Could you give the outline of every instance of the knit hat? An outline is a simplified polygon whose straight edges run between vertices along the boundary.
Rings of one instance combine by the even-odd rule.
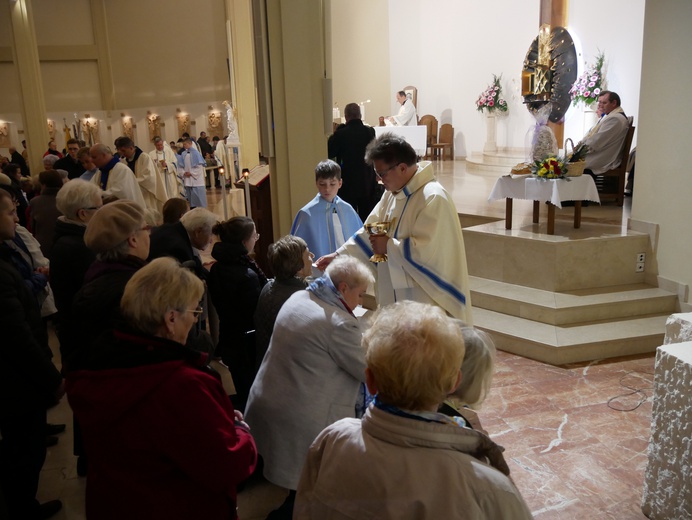
[[[126,200],[120,200],[107,204],[97,210],[89,222],[84,237],[85,244],[93,251],[98,254],[112,249],[122,243],[136,231],[142,228],[145,219],[144,212],[140,205],[132,201]]]

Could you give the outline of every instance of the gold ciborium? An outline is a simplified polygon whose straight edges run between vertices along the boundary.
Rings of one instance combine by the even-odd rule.
[[[391,225],[390,220],[385,222],[377,222],[370,224],[365,224],[364,226],[369,235],[374,236],[383,236],[387,235]],[[387,262],[387,254],[373,254],[369,260],[374,263]]]

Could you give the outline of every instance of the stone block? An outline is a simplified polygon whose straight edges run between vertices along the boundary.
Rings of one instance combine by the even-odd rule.
[[[656,356],[652,418],[652,432],[649,446],[648,463],[645,473],[642,503],[642,510],[647,517],[654,520],[692,519],[692,423],[690,419],[692,415],[692,341],[658,347]]]

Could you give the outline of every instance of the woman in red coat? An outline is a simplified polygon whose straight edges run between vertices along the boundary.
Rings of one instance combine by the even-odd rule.
[[[90,351],[86,369],[69,374],[68,398],[82,428],[89,463],[86,496],[86,517],[102,519],[149,519],[153,518],[223,520],[236,518],[236,486],[251,474],[256,464],[255,444],[239,412],[235,412],[218,376],[208,365],[208,355],[188,349],[184,345],[188,333],[200,313],[199,302],[203,292],[202,282],[191,272],[181,267],[171,258],[158,258],[137,272],[127,284],[121,303],[121,310],[127,324],[99,338]]]

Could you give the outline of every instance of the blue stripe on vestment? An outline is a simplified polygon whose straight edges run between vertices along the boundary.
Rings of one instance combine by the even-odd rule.
[[[362,249],[366,256],[371,257],[374,253],[374,252],[370,247],[369,243],[367,243],[363,240],[361,236],[357,234],[356,234],[352,237],[354,238],[357,245]]]
[[[460,291],[450,284],[442,280],[427,268],[415,262],[412,258],[411,251],[410,238],[403,239],[404,251],[404,258],[421,272],[432,280],[438,287],[447,292],[464,305],[466,305],[466,298]]]

